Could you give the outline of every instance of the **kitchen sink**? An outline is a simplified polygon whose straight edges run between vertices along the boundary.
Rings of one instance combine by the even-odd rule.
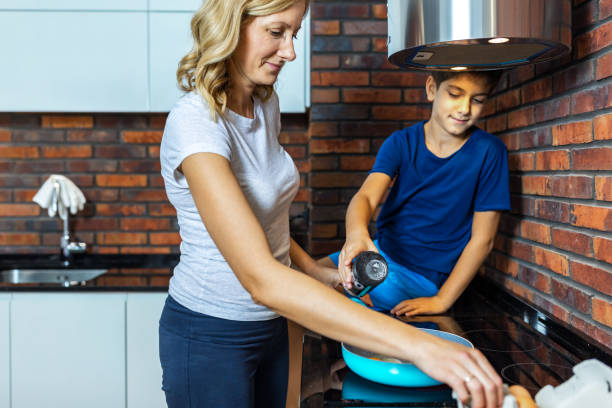
[[[95,278],[107,272],[107,269],[74,269],[70,268],[44,269],[12,268],[14,269],[0,270],[0,282],[16,284],[27,283],[56,283],[66,287]]]
[[[117,270],[128,269],[146,269],[151,268],[155,269],[164,268],[170,271],[179,261],[179,254],[136,254],[132,255],[112,254],[74,254],[67,258],[58,253],[50,254],[12,254],[0,255],[0,282],[11,284],[58,284],[66,287],[88,281],[108,272],[115,274]]]

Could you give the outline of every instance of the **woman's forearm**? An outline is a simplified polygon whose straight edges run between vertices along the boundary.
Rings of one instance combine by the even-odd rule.
[[[269,265],[259,265],[270,273],[262,274],[252,271],[262,279],[250,280],[253,285],[247,288],[255,300],[293,321],[323,335],[383,354],[406,360],[414,360],[419,349],[419,344],[432,339],[424,333],[397,320],[366,308],[350,300],[336,291],[303,274],[300,274],[272,260]],[[414,339],[414,347],[408,347],[404,340],[409,336]]]
[[[411,360],[419,357],[416,344],[436,344],[436,338],[389,317],[361,306],[329,287],[304,274],[294,270],[280,263],[273,257],[261,225],[254,215],[226,159],[214,154],[205,153],[190,156],[183,161],[183,168],[202,219],[213,240],[243,286],[248,291],[255,302],[262,304],[305,327],[330,337],[381,353],[399,358]],[[302,255],[297,245],[293,245],[293,255],[301,261],[308,259]],[[409,338],[415,340],[415,348],[407,347],[404,341]]]

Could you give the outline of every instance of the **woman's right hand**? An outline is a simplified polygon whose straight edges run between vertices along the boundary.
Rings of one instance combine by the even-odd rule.
[[[340,275],[342,285],[347,289],[351,289],[353,280],[352,269],[352,260],[360,253],[366,251],[371,251],[378,252],[378,250],[369,236],[370,235],[356,235],[352,236],[348,235],[346,239],[345,243],[339,255],[338,266],[338,271]]]
[[[499,408],[503,403],[503,396],[502,380],[485,357],[479,350],[470,348],[437,338],[432,341],[424,341],[418,351],[414,353],[417,357],[411,360],[423,371],[432,377],[449,385],[456,393],[463,403],[470,403],[472,408]]]

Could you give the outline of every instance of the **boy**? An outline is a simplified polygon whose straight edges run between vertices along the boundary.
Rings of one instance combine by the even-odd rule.
[[[468,285],[492,248],[501,212],[510,208],[509,198],[507,152],[505,145],[496,137],[474,126],[482,111],[485,101],[498,82],[501,72],[482,71],[478,72],[433,72],[427,79],[425,87],[428,100],[433,103],[430,119],[393,133],[381,146],[372,170],[349,204],[346,216],[346,241],[341,251],[321,260],[322,264],[338,267],[345,289],[352,286],[351,262],[358,253],[368,250],[380,252],[390,264],[387,279],[369,293],[374,309],[387,310],[396,315],[439,314],[448,310]],[[374,242],[369,236],[368,223],[392,182],[392,187],[377,219],[377,233]]]

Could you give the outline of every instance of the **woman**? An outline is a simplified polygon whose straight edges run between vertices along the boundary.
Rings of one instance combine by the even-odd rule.
[[[181,236],[181,259],[170,282],[169,295],[160,320],[160,355],[163,371],[163,387],[169,407],[285,407],[288,365],[286,318],[326,336],[386,355],[412,361],[432,376],[451,385],[464,401],[471,395],[473,407],[498,407],[501,403],[501,381],[481,353],[443,341],[379,313],[364,309],[330,287],[339,283],[338,271],[320,266],[289,237],[288,211],[299,184],[298,173],[291,159],[278,142],[280,119],[277,97],[272,88],[282,66],[295,58],[293,42],[308,6],[308,0],[207,0],[191,21],[195,47],[181,62],[178,72],[179,81],[188,94],[180,99],[169,114],[161,146],[162,171],[169,200],[176,207]]]

